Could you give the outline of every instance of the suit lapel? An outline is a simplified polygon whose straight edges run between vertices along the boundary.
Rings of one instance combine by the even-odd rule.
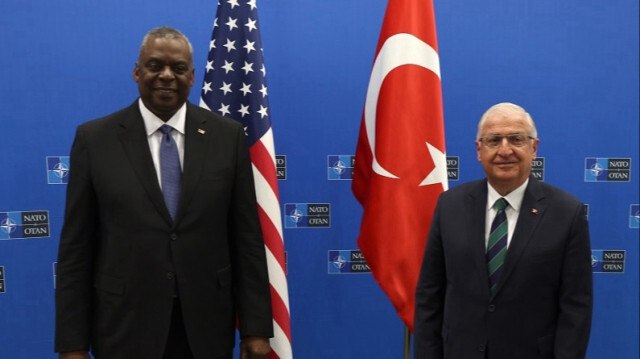
[[[535,178],[530,178],[524,197],[516,225],[507,253],[504,264],[503,272],[500,277],[497,288],[496,293],[498,293],[512,272],[525,250],[544,214],[546,207],[543,201],[544,195],[540,184]]]
[[[488,274],[486,260],[486,247],[484,238],[487,195],[487,183],[485,179],[484,181],[478,181],[478,187],[472,190],[467,196],[466,211],[466,216],[471,219],[471,224],[468,228],[468,237],[472,243],[474,256],[473,260],[475,271],[478,275],[477,279],[480,283],[480,288],[484,288],[484,291],[487,297],[490,295]]]
[[[176,222],[180,221],[193,197],[199,181],[201,177],[204,164],[207,156],[206,149],[213,133],[210,122],[205,117],[199,116],[197,112],[192,109],[196,106],[187,102],[187,109],[185,125],[185,146],[183,170],[183,180],[181,194],[176,218]]]
[[[170,224],[172,223],[170,215],[166,207],[158,181],[156,172],[150,152],[149,145],[143,120],[138,107],[138,100],[129,108],[127,113],[120,122],[120,126],[118,134],[120,141],[135,172],[153,204],[164,219]]]

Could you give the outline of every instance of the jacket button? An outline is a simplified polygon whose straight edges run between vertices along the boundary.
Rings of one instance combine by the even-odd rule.
[[[178,237],[177,234],[173,233],[170,234],[170,238],[172,241],[176,241]]]
[[[171,280],[174,279],[174,273],[172,272],[168,272],[166,275],[167,279]]]
[[[488,311],[490,312],[494,312],[495,310],[495,305],[492,304],[488,306]]]
[[[478,349],[480,352],[484,352],[485,350],[486,349],[484,344],[480,344],[482,345],[479,345]]]

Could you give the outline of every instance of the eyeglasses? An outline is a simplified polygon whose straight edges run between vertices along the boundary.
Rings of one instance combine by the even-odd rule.
[[[505,137],[511,146],[517,147],[521,147],[526,145],[528,139],[534,140],[535,138],[531,136],[516,133],[516,134],[503,135],[493,134],[482,137],[478,139],[483,145],[489,148],[495,148],[499,147],[502,143]]]

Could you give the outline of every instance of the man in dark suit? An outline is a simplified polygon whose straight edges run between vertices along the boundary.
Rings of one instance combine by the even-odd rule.
[[[477,153],[487,179],[459,185],[441,195],[433,218],[416,293],[415,324],[415,357],[421,359],[481,359],[585,358],[589,338],[592,308],[592,279],[588,227],[582,203],[568,193],[530,177],[532,161],[535,157],[539,141],[533,120],[525,110],[515,104],[503,103],[491,107],[480,119],[476,144]]]
[[[230,358],[234,347],[236,319],[240,329],[242,358],[265,358],[270,350],[268,338],[272,336],[271,302],[263,241],[258,218],[251,164],[244,132],[240,124],[193,105],[187,99],[194,77],[191,45],[185,36],[174,28],[162,27],[151,30],[144,38],[133,73],[141,97],[130,106],[113,114],[79,126],[71,152],[71,170],[57,267],[55,348],[62,358],[89,358],[88,350],[99,359],[188,359]]]

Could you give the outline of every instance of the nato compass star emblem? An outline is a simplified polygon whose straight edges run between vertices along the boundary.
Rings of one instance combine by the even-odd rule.
[[[596,266],[598,262],[597,258],[592,253],[591,258],[591,263],[592,267],[596,267]]]
[[[70,156],[46,156],[47,180],[47,184],[67,184],[70,176]]]
[[[64,164],[65,163],[59,162],[54,167],[52,172],[56,174],[56,176],[57,176],[62,179],[63,178],[67,176],[69,172],[69,168]]]
[[[297,208],[290,212],[289,217],[293,222],[298,223],[302,220],[303,215],[301,211]]]
[[[345,258],[340,255],[338,255],[332,263],[336,268],[341,269],[345,266],[347,262]]]
[[[10,234],[14,232],[17,226],[17,224],[10,218],[6,218],[1,222],[0,223],[0,229],[4,232],[8,234]]]
[[[602,172],[604,169],[600,164],[596,162],[591,168],[590,170],[592,175],[596,177],[598,177]]]
[[[333,166],[332,168],[334,172],[335,172],[339,175],[340,175],[345,172],[346,167],[347,167],[344,162],[340,161],[337,161]]]

